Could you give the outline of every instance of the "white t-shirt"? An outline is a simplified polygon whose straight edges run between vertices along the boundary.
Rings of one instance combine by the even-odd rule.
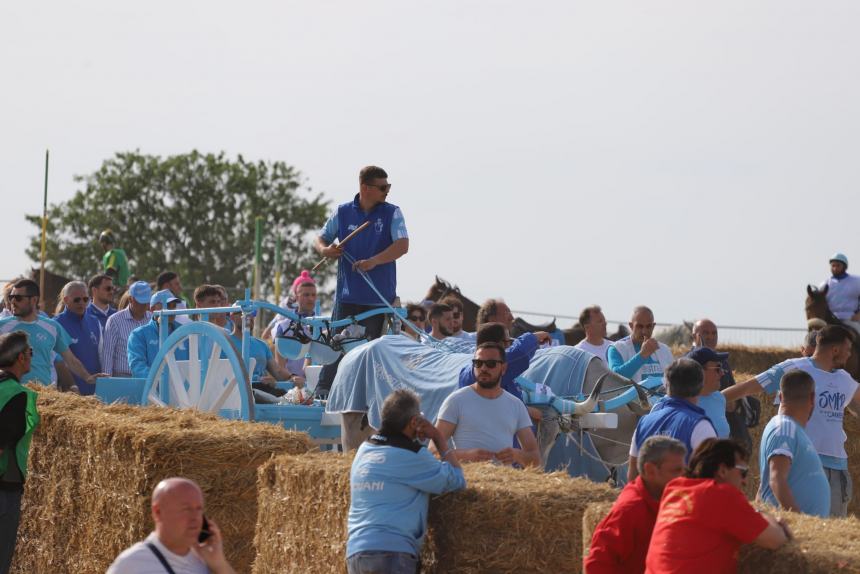
[[[703,419],[696,424],[691,434],[690,443],[694,451],[704,440],[710,438],[718,438],[714,428],[710,421]],[[639,453],[637,446],[636,432],[634,431],[631,441],[629,456],[638,457]]]
[[[108,569],[106,574],[166,574],[166,570],[159,560],[145,542],[151,542],[159,549],[176,574],[209,574],[209,569],[205,564],[193,551],[189,551],[185,556],[176,555],[167,549],[158,539],[154,531],[143,541],[137,543],[124,551],[119,555]]]
[[[607,353],[610,346],[614,343],[608,339],[604,339],[602,344],[598,346],[591,344],[585,338],[574,347],[583,350],[599,358],[605,363],[607,363]]]
[[[495,452],[512,446],[514,437],[519,430],[531,427],[531,421],[524,403],[508,392],[502,392],[498,397],[491,399],[482,397],[470,385],[456,391],[447,397],[440,408],[438,419],[457,425],[450,441],[455,449],[463,449],[480,448]]]

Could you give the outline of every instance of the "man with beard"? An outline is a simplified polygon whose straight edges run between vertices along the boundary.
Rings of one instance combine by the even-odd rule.
[[[453,393],[442,403],[436,423],[444,444],[448,444],[449,438],[460,460],[469,461],[495,460],[507,465],[540,466],[540,454],[527,409],[522,401],[502,389],[500,382],[507,367],[504,347],[496,343],[482,343],[477,348],[472,362],[476,382]],[[521,448],[510,447],[515,436]]]
[[[805,371],[815,380],[815,409],[805,429],[820,458],[830,486],[830,516],[843,517],[847,515],[847,508],[852,496],[852,482],[848,467],[843,420],[845,408],[850,406],[855,411],[860,409],[860,385],[843,369],[851,354],[854,335],[848,328],[837,325],[829,325],[819,332],[816,349],[812,357],[789,359],[744,382],[723,390],[727,402],[752,394],[764,391],[770,395],[779,391],[779,383],[785,374],[797,370]]]
[[[465,332],[462,327],[463,326],[464,314],[463,304],[456,296],[449,296],[440,302],[446,304],[453,310],[452,317],[453,317],[452,328],[452,337],[470,342],[474,342],[476,338],[476,333]]]
[[[613,345],[612,341],[606,339],[607,329],[607,322],[600,306],[595,305],[584,308],[579,317],[579,323],[585,332],[586,337],[575,346],[576,347],[598,357],[602,361],[606,364],[608,349]]]
[[[820,285],[820,289],[826,289],[826,298],[828,306],[833,314],[860,334],[860,277],[847,273],[848,263],[847,257],[841,253],[836,253],[830,259],[831,276]]]
[[[631,331],[630,335],[614,343],[608,350],[607,354],[609,367],[615,372],[636,382],[640,382],[651,376],[661,376],[673,360],[673,356],[669,348],[652,337],[655,326],[654,314],[647,306],[637,306],[633,311],[629,325]]]
[[[453,309],[446,304],[440,303],[434,303],[429,312],[429,319],[432,329],[430,334],[437,340],[442,340],[453,335]]]

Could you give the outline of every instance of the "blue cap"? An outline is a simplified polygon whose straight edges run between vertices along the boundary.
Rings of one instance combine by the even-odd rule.
[[[847,256],[842,253],[838,252],[837,252],[830,258],[829,262],[837,261],[843,263],[846,267],[846,269],[848,265],[848,261]]]
[[[729,353],[719,353],[708,347],[701,346],[694,348],[688,355],[688,357],[703,366],[710,361],[721,362],[729,357]]]
[[[130,296],[138,303],[143,304],[148,304],[152,295],[152,290],[149,284],[143,281],[137,281],[130,286],[129,289]]]
[[[155,304],[162,304],[162,309],[166,308],[169,303],[176,301],[176,302],[181,301],[168,289],[164,289],[159,291],[152,296],[150,300],[150,307],[157,305]]]

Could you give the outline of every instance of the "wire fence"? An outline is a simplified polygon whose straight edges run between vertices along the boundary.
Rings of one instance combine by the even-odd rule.
[[[722,325],[718,325],[719,333],[719,340],[721,344],[734,344],[750,346],[775,347],[783,347],[792,348],[800,346],[807,331],[805,328]],[[578,317],[558,314],[552,314],[534,311],[512,310],[514,314],[530,322],[538,324],[553,318],[559,319],[559,328],[566,328],[578,321]],[[656,323],[655,335],[676,330],[680,336],[682,331],[686,331],[683,324],[677,323]],[[622,325],[626,327],[628,322],[616,320],[607,319],[607,329],[610,334],[616,331]]]

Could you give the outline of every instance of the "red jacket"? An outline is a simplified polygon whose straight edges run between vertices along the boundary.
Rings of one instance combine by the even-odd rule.
[[[631,573],[642,574],[645,570],[645,561],[660,502],[648,493],[640,476],[626,485],[615,502],[610,512],[599,524],[594,532],[588,554],[584,559],[585,574],[608,574]]]

